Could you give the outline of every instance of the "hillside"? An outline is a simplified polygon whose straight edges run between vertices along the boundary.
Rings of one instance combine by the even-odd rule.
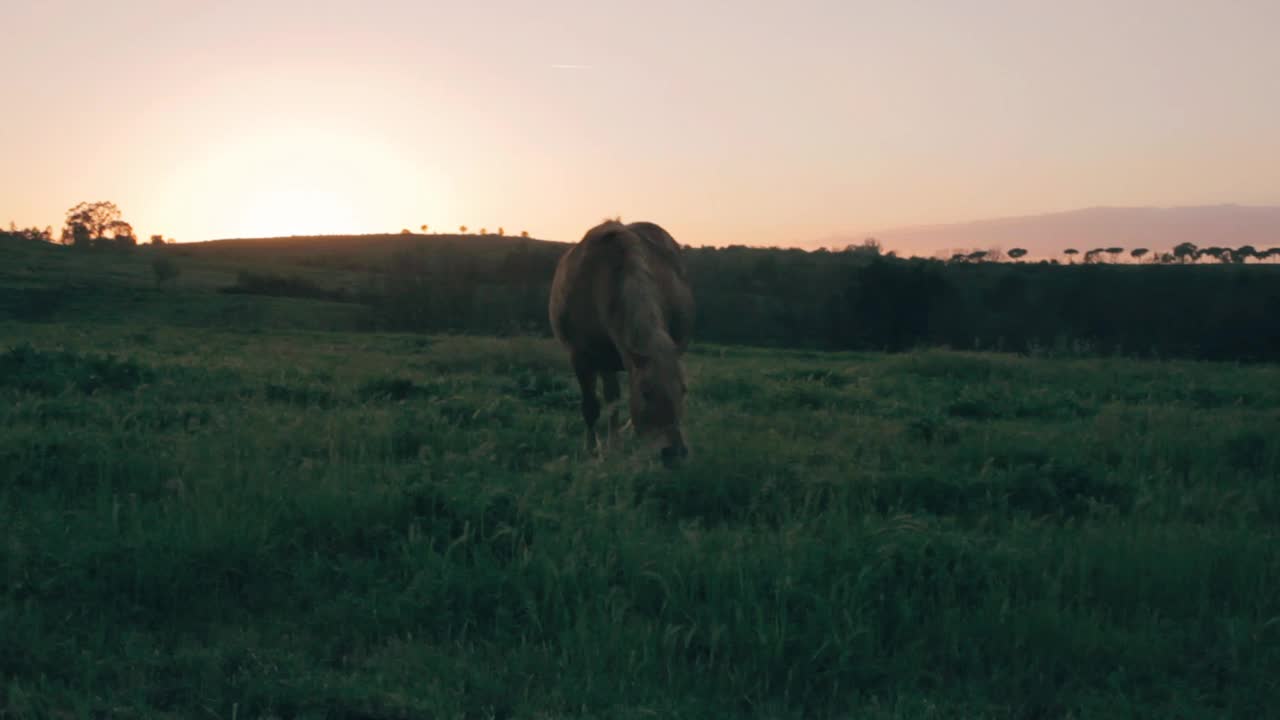
[[[825,350],[905,350],[922,347],[1028,352],[1112,353],[1240,360],[1280,360],[1280,266],[1274,263],[1161,265],[1103,264],[1064,266],[1034,263],[949,263],[879,257],[869,252],[815,252],[734,247],[686,249],[685,257],[698,304],[696,336],[699,342]],[[47,322],[80,321],[219,327],[253,331],[291,329],[523,335],[548,335],[547,298],[555,264],[567,246],[562,243],[499,237],[378,235],[351,237],[256,239],[136,248],[132,251],[84,250],[28,242],[4,244],[8,261],[0,270],[0,318]],[[178,277],[160,282],[154,263],[172,264]]]
[[[350,258],[366,264],[389,256],[395,252],[419,247],[458,244],[480,254],[507,250],[525,244],[568,248],[568,243],[513,236],[403,233],[272,237],[223,239],[180,244],[181,248],[206,257],[269,258],[300,260],[310,258]]]
[[[545,257],[558,257],[566,245],[542,240],[493,236],[373,234],[369,235],[231,239],[161,246],[140,246],[131,252],[85,251],[48,243],[0,238],[0,251],[7,260],[0,264],[0,315],[55,319],[114,316],[123,309],[132,320],[140,315],[183,324],[219,323],[218,318],[253,316],[273,325],[332,326],[358,330],[353,314],[367,314],[360,304],[400,258],[417,258],[459,254],[482,266],[496,266],[515,248],[526,248]],[[158,255],[173,259],[181,273],[165,288],[157,287],[151,264]],[[292,287],[242,287],[246,274],[269,281],[288,280]]]
[[[196,259],[210,266],[243,268],[249,266],[260,269],[268,266],[306,268],[328,272],[383,271],[397,254],[458,250],[478,259],[501,257],[516,248],[533,248],[535,252],[560,254],[569,244],[536,239],[494,235],[416,234],[383,234],[304,236],[228,239],[180,244],[168,250],[181,256]]]
[[[1031,258],[1058,258],[1066,247],[1083,251],[1099,247],[1145,248],[1164,251],[1186,241],[1201,247],[1251,245],[1259,249],[1280,246],[1280,206],[1216,205],[1210,206],[1161,208],[1145,207],[1101,207],[1038,215],[979,220],[971,222],[881,229],[816,241],[811,246],[841,247],[873,236],[900,254],[927,257],[942,253],[977,249],[1021,247],[1028,250]]]

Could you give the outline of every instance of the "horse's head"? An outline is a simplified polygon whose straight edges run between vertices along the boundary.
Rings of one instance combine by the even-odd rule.
[[[630,413],[633,425],[639,437],[662,442],[661,456],[664,464],[671,466],[689,454],[681,428],[687,387],[681,363],[675,353],[663,353],[652,356],[634,356],[629,375],[630,391]]]

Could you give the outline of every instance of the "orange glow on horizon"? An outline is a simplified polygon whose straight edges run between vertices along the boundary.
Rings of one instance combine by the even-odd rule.
[[[273,189],[255,193],[236,214],[240,229],[235,232],[238,237],[277,237],[301,235],[355,234],[360,231],[352,207],[344,197],[335,192],[312,188],[294,188],[290,189]]]
[[[397,220],[414,229],[424,222],[436,226],[448,213],[449,186],[433,169],[415,166],[383,144],[339,127],[296,129],[279,122],[273,127],[258,127],[238,134],[201,152],[200,161],[182,165],[165,185],[170,189],[158,205],[164,208],[174,224],[196,224],[209,229],[209,237],[238,238],[302,235],[338,235],[398,231]],[[197,202],[179,193],[192,187],[205,190]],[[207,216],[181,215],[188,207]]]

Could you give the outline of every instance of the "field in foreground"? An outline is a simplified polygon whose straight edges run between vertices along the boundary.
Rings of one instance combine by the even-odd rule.
[[[935,352],[895,355],[829,355],[702,347],[690,358],[692,463],[664,472],[647,455],[618,451],[601,462],[582,454],[576,393],[559,352],[547,341],[297,332],[253,333],[162,327],[0,323],[0,717],[831,717],[1261,717],[1280,695],[1280,369],[1195,363],[1041,359]]]

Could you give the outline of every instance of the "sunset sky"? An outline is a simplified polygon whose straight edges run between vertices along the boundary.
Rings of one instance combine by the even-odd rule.
[[[404,227],[528,230],[536,237],[572,241],[605,215],[658,221],[687,244],[797,244],[879,228],[1106,205],[1280,204],[1280,1],[1073,1],[962,0],[929,2],[570,1],[208,2],[18,0],[0,4],[0,94],[6,109],[0,117],[0,222],[60,228],[65,210],[80,201],[113,200],[142,237],[158,232],[183,241],[263,235],[397,231]]]

